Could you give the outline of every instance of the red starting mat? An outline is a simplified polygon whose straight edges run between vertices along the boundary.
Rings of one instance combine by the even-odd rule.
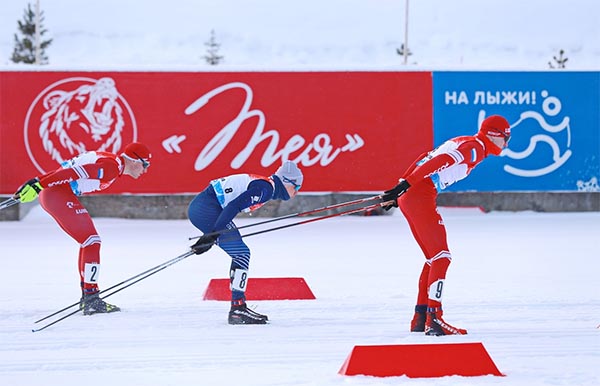
[[[316,299],[314,295],[303,278],[250,278],[247,285],[246,296],[246,300],[299,300]],[[231,301],[230,279],[211,279],[208,286],[203,295],[203,300]]]
[[[487,352],[482,343],[444,343],[438,344],[385,345],[371,346],[355,346],[339,372],[343,375],[363,375],[383,377],[404,375],[411,378],[432,377],[439,377],[455,375],[466,376],[478,376],[487,375],[504,376],[498,369]]]

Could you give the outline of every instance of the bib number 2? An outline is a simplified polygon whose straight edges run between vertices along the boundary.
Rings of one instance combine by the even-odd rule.
[[[96,263],[87,263],[85,264],[84,273],[84,282],[90,284],[96,284],[98,283],[100,264]]]

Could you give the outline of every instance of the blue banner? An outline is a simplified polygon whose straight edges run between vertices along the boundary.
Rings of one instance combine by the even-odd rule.
[[[434,142],[436,146],[455,136],[475,134],[482,120],[492,114],[500,114],[510,122],[512,134],[508,147],[498,157],[490,156],[474,169],[469,177],[449,187],[448,191],[599,191],[600,167],[600,72],[569,72],[556,70],[552,72],[433,72],[433,108]]]

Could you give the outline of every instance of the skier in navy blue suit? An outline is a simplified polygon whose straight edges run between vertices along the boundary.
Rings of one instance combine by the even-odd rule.
[[[233,220],[241,211],[250,212],[260,207],[270,200],[289,200],[296,195],[303,182],[303,174],[296,164],[291,161],[284,161],[274,174],[269,177],[252,174],[236,174],[212,180],[207,187],[192,200],[188,209],[188,216],[193,225],[205,234],[190,248],[197,254],[204,253],[216,244],[232,258],[230,272],[232,299],[228,320],[229,324],[264,324],[268,323],[268,316],[260,314],[248,308],[246,304],[245,292],[247,283],[250,257],[250,250],[243,240]]]

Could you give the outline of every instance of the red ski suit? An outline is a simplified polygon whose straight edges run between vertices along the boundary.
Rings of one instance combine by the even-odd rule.
[[[122,175],[124,168],[124,163],[121,157],[111,153],[101,152],[86,152],[70,160],[63,162],[62,167],[54,171],[39,177],[40,183],[44,189],[39,193],[39,201],[43,209],[51,215],[62,229],[80,244],[78,264],[82,288],[85,293],[93,293],[98,291],[98,279],[100,260],[100,252],[101,240],[88,212],[78,199],[80,195],[106,189],[113,183],[116,178]]]
[[[398,200],[399,207],[407,220],[414,237],[424,254],[426,259],[419,281],[419,290],[417,298],[417,305],[426,305],[430,307],[441,307],[442,292],[447,269],[451,261],[451,255],[448,247],[445,227],[442,218],[438,212],[436,203],[437,193],[453,183],[467,177],[471,170],[490,154],[495,154],[498,149],[485,135],[478,134],[474,136],[461,136],[450,139],[437,148],[420,156],[408,169],[402,176],[410,185],[410,187]]]

